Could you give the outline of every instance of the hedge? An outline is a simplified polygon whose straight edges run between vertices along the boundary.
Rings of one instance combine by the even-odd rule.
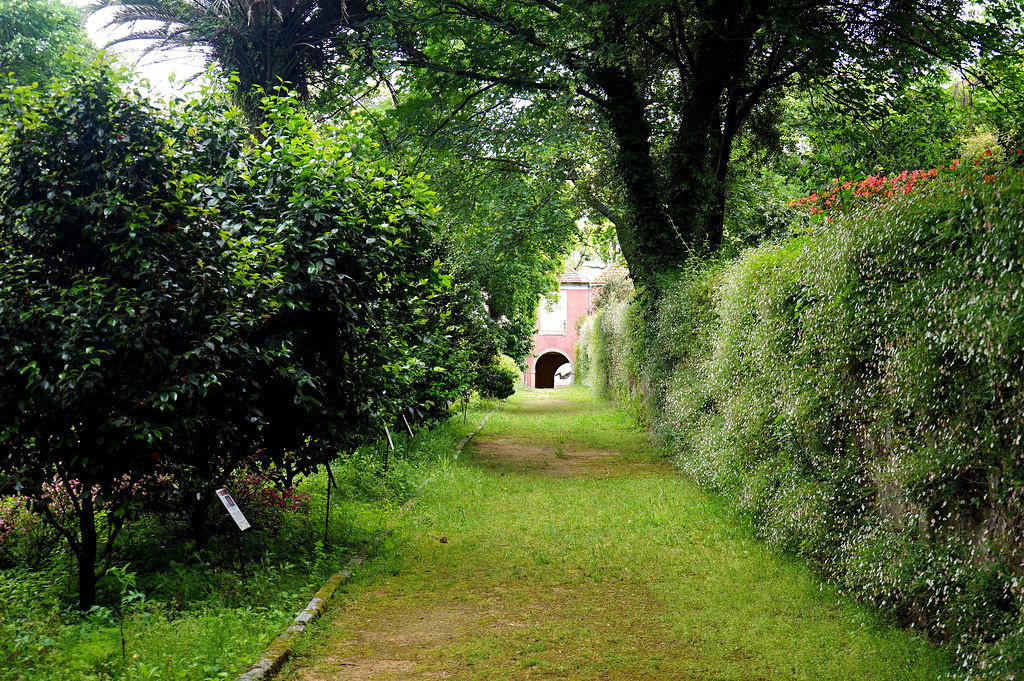
[[[989,174],[968,172],[874,201],[865,201],[803,227],[796,235],[746,251],[731,261],[704,262],[654,296],[612,302],[582,324],[578,364],[583,379],[606,394],[627,402],[651,427],[682,469],[705,487],[726,497],[768,543],[811,564],[821,575],[900,622],[923,631],[957,655],[965,679],[1014,679],[1024,674],[1024,344],[1024,182],[1018,173]]]

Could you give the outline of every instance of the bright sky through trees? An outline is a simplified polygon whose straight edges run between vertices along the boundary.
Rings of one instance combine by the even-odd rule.
[[[166,96],[191,88],[187,81],[205,71],[205,56],[199,53],[180,48],[176,49],[160,50],[141,57],[144,45],[143,40],[138,42],[122,43],[109,47],[109,51],[120,56],[126,65],[132,66],[139,76],[148,79],[155,93]],[[126,27],[105,27],[112,9],[106,9],[86,17],[86,28],[90,37],[97,46],[102,48],[111,40],[128,32]],[[64,0],[70,4],[83,8],[92,4],[89,0]],[[173,75],[175,82],[170,82]]]

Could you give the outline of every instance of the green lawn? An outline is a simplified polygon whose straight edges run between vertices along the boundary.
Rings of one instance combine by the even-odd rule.
[[[645,433],[634,428],[625,415],[580,388],[520,392],[493,416],[462,456],[427,487],[384,550],[336,602],[284,675],[290,679],[671,679],[937,679],[950,670],[945,659],[918,638],[878,623],[873,615],[821,586],[805,568],[770,553],[717,503],[657,458]]]

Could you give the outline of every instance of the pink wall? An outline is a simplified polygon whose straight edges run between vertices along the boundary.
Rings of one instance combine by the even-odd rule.
[[[577,323],[580,317],[585,316],[591,308],[592,296],[589,284],[582,283],[578,284],[562,284],[560,289],[566,297],[567,317],[566,332],[562,334],[535,334],[533,348],[530,355],[527,359],[528,368],[524,375],[524,380],[527,386],[534,387],[535,366],[537,357],[551,350],[557,350],[569,358],[575,369],[575,346],[578,338]]]

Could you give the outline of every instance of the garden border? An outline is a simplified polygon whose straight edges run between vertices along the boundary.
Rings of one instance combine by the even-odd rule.
[[[234,681],[266,681],[274,676],[290,656],[294,644],[305,632],[308,625],[322,614],[337,588],[351,576],[356,568],[365,561],[371,547],[383,542],[385,535],[380,535],[364,543],[357,552],[346,564],[344,568],[330,577],[302,611],[295,618],[292,624],[273,641],[258,661],[237,677]],[[470,439],[481,430],[490,416],[500,408],[500,404],[484,416],[480,423],[456,445],[455,452],[460,453]],[[402,505],[402,514],[413,506],[415,499],[415,494]]]

